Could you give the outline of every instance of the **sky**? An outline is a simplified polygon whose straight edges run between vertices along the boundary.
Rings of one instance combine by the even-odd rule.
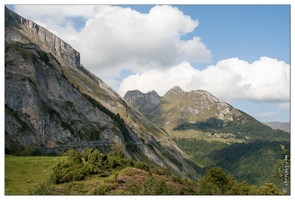
[[[183,5],[179,4],[169,5],[38,5],[20,5],[8,5],[9,8],[24,17],[33,21],[49,30],[74,47],[81,55],[81,63],[110,86],[122,96],[129,90],[137,89],[143,92],[155,90],[161,97],[174,86],[179,86],[186,91],[202,89],[206,90],[219,99],[249,114],[262,122],[269,122],[273,121],[290,122],[290,116],[290,5]]]

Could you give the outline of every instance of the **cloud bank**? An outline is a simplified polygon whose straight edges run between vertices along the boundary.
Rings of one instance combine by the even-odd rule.
[[[194,31],[199,26],[199,21],[185,14],[176,7],[168,6],[155,6],[146,14],[138,12],[129,8],[124,8],[117,6],[93,5],[15,5],[15,11],[25,17],[32,20],[48,29],[69,43],[81,53],[81,63],[87,68],[105,81],[113,88],[118,88],[119,94],[123,96],[127,90],[138,89],[144,92],[155,90],[161,95],[177,84],[184,90],[204,89],[210,92],[221,100],[228,101],[232,99],[248,99],[256,101],[272,101],[279,102],[281,108],[288,109],[290,105],[288,102],[290,98],[290,65],[269,57],[263,57],[252,63],[236,58],[225,59],[202,70],[195,69],[190,63],[195,62],[210,62],[212,56],[210,51],[198,36],[185,40],[183,36]],[[122,75],[122,71],[128,72],[128,77]],[[78,20],[80,23],[78,27],[74,22]]]
[[[188,40],[181,39],[181,37],[189,33],[193,32],[199,23],[197,19],[192,19],[177,8],[167,5],[154,7],[146,14],[138,12],[129,8],[124,8],[116,6],[66,5],[15,5],[15,11],[27,18],[31,19],[47,28],[72,45],[77,50],[81,53],[81,63],[90,70],[108,82],[110,82],[106,80],[114,78],[114,74],[119,74],[122,70],[127,69],[133,72],[137,72],[141,73],[153,69],[167,69],[185,60],[189,62],[209,62],[211,59],[211,53],[202,41],[200,37],[194,37]],[[73,19],[79,19],[85,23],[83,27],[77,30],[73,23]]]
[[[220,99],[225,101],[229,101],[232,99],[248,99],[256,101],[272,101],[285,102],[290,99],[290,65],[289,65],[282,61],[267,57],[261,57],[260,60],[251,63],[235,58],[226,59],[218,62],[216,65],[212,65],[201,71],[192,67],[187,61],[168,69],[160,70],[153,70],[138,74],[132,75],[124,79],[119,88],[119,94],[124,95],[127,90],[138,89],[144,92],[152,90],[156,90],[160,95],[164,95],[169,89],[176,85],[187,91],[191,90],[200,89],[208,91]],[[281,105],[287,107],[287,102]]]

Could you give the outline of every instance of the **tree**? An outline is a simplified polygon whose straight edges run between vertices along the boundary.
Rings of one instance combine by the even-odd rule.
[[[264,185],[259,188],[258,193],[258,194],[265,195],[275,195],[284,194],[272,183],[265,183]]]
[[[224,194],[233,187],[234,184],[236,184],[236,182],[233,176],[229,174],[226,174],[223,169],[218,167],[215,167],[206,172],[208,173],[199,181],[200,189],[199,193],[202,194]]]

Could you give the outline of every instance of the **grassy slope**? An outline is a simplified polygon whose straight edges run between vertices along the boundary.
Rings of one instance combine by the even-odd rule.
[[[58,162],[64,158],[60,156],[56,157],[34,156],[35,157],[27,156],[20,157],[18,156],[10,156],[6,155],[5,158],[5,195],[18,194],[29,194],[29,190],[33,188],[37,185],[47,180],[52,171],[51,170]]]
[[[57,156],[52,157],[38,156],[28,156],[24,157],[20,156],[11,156],[5,155],[5,195],[27,195],[42,183],[46,183],[50,176],[53,167],[60,161],[67,157]],[[97,175],[93,175],[82,181],[74,181],[57,185],[53,185],[55,195],[84,195],[99,194],[101,193],[114,195],[115,194],[132,194],[130,191],[132,187],[142,185],[148,176],[148,172],[143,170],[131,167],[119,168],[110,172],[109,176],[103,177]],[[167,175],[161,175],[153,173],[153,177],[158,180],[164,180],[167,186],[175,192],[182,191],[186,194],[194,194],[199,190],[195,182],[192,186],[187,182],[181,183],[171,176]]]

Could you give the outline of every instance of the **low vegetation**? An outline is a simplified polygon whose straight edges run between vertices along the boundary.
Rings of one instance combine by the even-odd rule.
[[[208,169],[204,177],[197,182],[192,181],[186,178],[177,177],[170,173],[168,169],[141,162],[135,162],[128,158],[117,148],[113,148],[111,152],[107,154],[102,153],[94,149],[87,149],[81,153],[71,150],[67,151],[61,156],[44,157],[38,156],[5,156],[5,195],[13,194],[48,195],[141,195],[182,195],[233,194],[237,195],[254,194],[282,194],[280,190],[272,183],[266,183],[260,187],[249,185],[245,182],[238,182],[229,172],[228,174],[221,168],[216,167]]]

